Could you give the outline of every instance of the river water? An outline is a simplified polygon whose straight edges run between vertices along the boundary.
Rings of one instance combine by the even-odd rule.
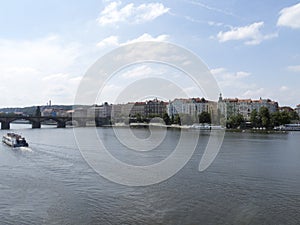
[[[199,143],[191,159],[179,172],[169,179],[161,183],[143,187],[131,187],[114,183],[100,176],[86,163],[77,147],[72,128],[58,129],[51,127],[44,127],[40,129],[30,129],[28,125],[13,125],[12,130],[22,134],[29,141],[30,148],[12,149],[0,143],[0,224],[156,224],[300,224],[300,133],[273,134],[227,133],[220,151],[215,160],[209,168],[203,172],[198,171],[199,163],[209,137],[209,132],[200,132]],[[134,161],[134,157],[141,155],[141,164],[151,164],[165,158],[177,143],[180,130],[169,130],[162,147],[158,147],[155,152],[138,152],[133,156],[125,154],[128,149],[123,145],[117,144],[111,128],[97,128],[98,137],[103,137],[108,146],[119,146],[113,149],[113,154],[121,160],[128,162]],[[145,129],[136,129],[135,133],[142,136],[149,131]],[[74,128],[83,130],[89,133],[95,128]],[[1,136],[8,131],[0,130]]]

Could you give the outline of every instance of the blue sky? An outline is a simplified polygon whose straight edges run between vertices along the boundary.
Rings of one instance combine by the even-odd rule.
[[[238,0],[216,1],[201,0],[151,1],[89,1],[27,0],[19,1],[15,0],[7,1],[2,0],[0,10],[0,72],[1,76],[0,91],[0,107],[11,106],[40,105],[51,99],[54,104],[72,104],[79,83],[86,70],[99,58],[111,50],[128,43],[146,40],[168,41],[188,49],[198,55],[214,75],[225,97],[254,98],[270,98],[284,105],[295,106],[300,103],[300,49],[299,45],[300,35],[300,2],[291,0],[265,1],[254,0],[250,1]],[[113,94],[122,89],[122,85],[128,85],[134,76],[135,80],[142,73],[159,74],[160,67],[143,64],[123,71],[131,76],[120,75],[109,83],[102,98],[113,103],[115,97]],[[190,96],[202,95],[181,78]],[[120,80],[127,78],[127,82]]]

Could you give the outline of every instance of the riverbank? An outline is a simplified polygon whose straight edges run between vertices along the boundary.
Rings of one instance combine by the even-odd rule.
[[[131,123],[130,125],[122,124],[120,124],[108,125],[104,127],[129,127],[140,128],[157,127],[161,127],[169,129],[174,129],[195,130],[203,130],[207,131],[212,130],[223,130],[227,132],[246,133],[251,133],[270,134],[285,134],[289,132],[287,131],[283,130],[255,129],[233,129],[225,128],[220,126],[208,125],[204,126],[184,125],[178,125],[176,124],[168,125],[157,123],[152,123],[148,124],[144,123]]]
[[[252,129],[226,129],[226,132],[241,133],[251,133],[268,134],[287,134],[288,132],[289,131],[277,130],[268,130]]]

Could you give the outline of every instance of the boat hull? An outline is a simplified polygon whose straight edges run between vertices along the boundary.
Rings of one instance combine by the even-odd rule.
[[[25,139],[26,138],[24,138],[19,135],[11,133],[8,134],[3,136],[2,141],[2,142],[11,147],[27,147],[29,146]]]

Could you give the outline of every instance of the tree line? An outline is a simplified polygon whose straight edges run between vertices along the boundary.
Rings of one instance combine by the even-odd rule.
[[[197,115],[181,114],[176,114],[171,116],[171,118],[166,112],[162,114],[164,115],[155,114],[151,114],[146,117],[138,113],[133,116],[129,119],[129,123],[132,122],[145,123],[149,123],[150,121],[155,122],[160,122],[158,121],[154,121],[153,118],[161,118],[167,126],[168,125],[174,124],[181,125],[191,125],[195,123],[206,123],[210,124],[211,122],[211,117],[210,113],[206,112],[203,112]]]
[[[249,123],[252,128],[255,127],[263,127],[267,129],[270,129],[274,127],[291,123],[291,121],[295,120],[299,120],[299,115],[294,111],[289,112],[285,111],[279,112],[281,111],[277,111],[273,113],[270,113],[268,108],[263,106],[263,108],[262,106],[258,112],[255,108],[252,112],[251,111]],[[233,115],[229,117],[226,123],[226,127],[229,128],[236,128],[240,127],[247,122],[241,114],[236,114],[238,115]]]

